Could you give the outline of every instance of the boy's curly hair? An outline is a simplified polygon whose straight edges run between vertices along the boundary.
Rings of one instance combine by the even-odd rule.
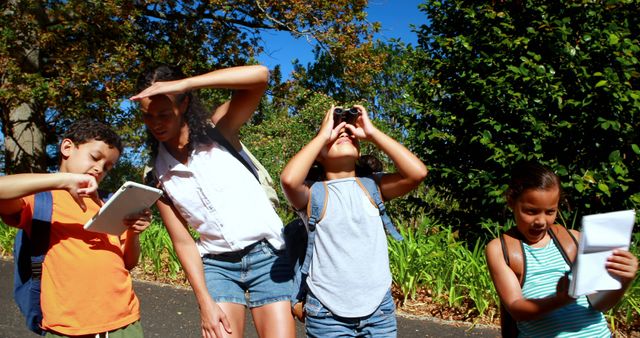
[[[123,150],[122,142],[120,136],[107,124],[91,119],[80,119],[71,124],[67,129],[63,135],[63,139],[69,139],[77,146],[94,140],[101,141],[112,147],[116,148],[121,154]]]
[[[178,104],[188,99],[188,105],[183,116],[186,123],[189,129],[189,138],[187,148],[190,152],[194,148],[195,144],[211,144],[212,142],[205,132],[210,125],[211,112],[205,109],[197,95],[193,92],[189,92],[180,95],[176,95],[176,100]],[[158,81],[169,81],[182,79],[186,77],[182,70],[177,67],[166,65],[160,65],[152,68],[144,73],[138,78],[137,85],[138,93]],[[151,150],[151,154],[152,158],[157,155],[158,147],[158,142],[149,131],[147,127],[147,144]]]

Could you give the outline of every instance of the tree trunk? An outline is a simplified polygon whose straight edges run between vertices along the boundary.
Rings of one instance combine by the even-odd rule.
[[[4,151],[4,170],[6,174],[30,172],[46,172],[47,168],[46,139],[46,125],[43,112],[38,109],[38,104],[33,100],[18,102],[3,102],[1,108],[5,150]],[[23,74],[32,74],[41,72],[41,56],[36,37],[38,33],[34,31],[26,31],[10,51],[11,55],[18,63]],[[41,26],[47,20],[42,5],[38,5],[31,9],[38,19]],[[17,0],[9,0],[5,15],[12,14],[14,7],[19,4]],[[1,77],[0,85],[4,83],[4,77]]]
[[[5,130],[5,170],[7,174],[30,172],[46,172],[47,166],[47,156],[45,152],[45,137],[42,128],[44,124],[43,117],[34,110],[33,103],[23,103],[18,106],[11,109]]]

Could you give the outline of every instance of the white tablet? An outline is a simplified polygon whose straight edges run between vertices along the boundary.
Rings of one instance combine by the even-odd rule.
[[[122,220],[128,216],[139,212],[151,206],[162,194],[162,190],[151,187],[130,181],[126,181],[101,208],[95,216],[84,225],[84,229],[89,231],[106,233],[119,236],[128,228],[123,225]]]

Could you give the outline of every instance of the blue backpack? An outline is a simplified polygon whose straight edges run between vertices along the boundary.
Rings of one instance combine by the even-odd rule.
[[[303,221],[299,219],[294,220],[285,226],[284,231],[284,235],[287,251],[290,258],[293,269],[293,276],[294,286],[291,298],[292,311],[296,314],[295,306],[299,303],[303,303],[305,299],[307,291],[306,279],[308,274],[314,247],[316,224],[324,217],[328,196],[326,182],[314,182],[310,188],[310,194],[307,212],[309,217],[308,224],[306,229]],[[387,214],[377,183],[372,177],[356,177],[356,181],[367,195],[372,204],[378,208],[383,224],[388,234],[400,242],[403,238],[400,234]]]
[[[50,191],[46,191],[35,194],[34,209],[31,231],[31,236],[27,236],[24,230],[19,230],[14,243],[14,299],[25,318],[27,327],[32,331],[40,335],[46,335],[41,327],[42,315],[40,302],[41,286],[42,265],[49,245],[52,209],[52,195]]]

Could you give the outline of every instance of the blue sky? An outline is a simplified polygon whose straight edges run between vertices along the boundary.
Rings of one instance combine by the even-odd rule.
[[[376,38],[386,40],[396,37],[406,43],[417,45],[417,35],[411,31],[411,24],[418,26],[426,22],[426,15],[418,10],[418,5],[424,2],[423,0],[370,0],[367,11],[369,22],[381,22],[381,29]],[[279,64],[284,77],[288,77],[292,70],[292,61],[297,58],[304,65],[313,60],[312,44],[304,38],[294,39],[289,33],[279,32],[266,32],[263,36],[265,43],[265,52],[258,56],[259,62],[272,69]]]

